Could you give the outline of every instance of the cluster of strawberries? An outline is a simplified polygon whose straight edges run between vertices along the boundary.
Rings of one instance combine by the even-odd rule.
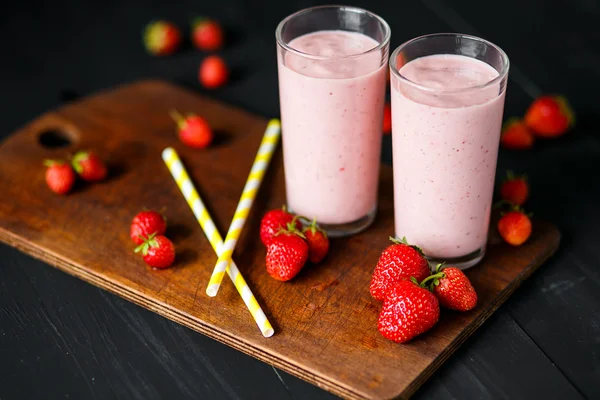
[[[138,213],[133,219],[130,228],[130,236],[133,242],[139,246],[135,248],[135,253],[141,253],[146,264],[154,268],[163,269],[172,265],[175,259],[175,248],[172,242],[165,235],[167,227],[167,223],[166,219],[160,212],[152,210],[146,210]]]
[[[514,246],[518,246],[526,242],[531,235],[532,227],[531,221],[529,215],[525,213],[522,207],[529,196],[529,185],[525,176],[515,176],[512,171],[508,171],[506,180],[502,184],[500,190],[500,195],[501,199],[497,206],[507,209],[506,211],[502,212],[501,217],[498,222],[497,228],[502,238],[508,243]]]
[[[420,248],[407,242],[405,237],[401,240],[390,238],[393,244],[386,248],[381,255],[374,271],[370,285],[370,292],[373,298],[383,302],[378,321],[378,330],[384,337],[398,343],[404,343],[429,330],[438,322],[440,314],[440,306],[448,309],[460,311],[469,311],[477,305],[477,294],[469,279],[461,270],[454,267],[446,267],[442,264],[437,266],[436,271],[432,274],[428,262]]]
[[[329,250],[329,240],[325,232],[319,228],[315,220],[304,229],[299,219],[306,219],[287,212],[286,207],[281,208],[269,211],[262,217],[260,228],[260,239],[267,248],[266,261],[266,269],[270,276],[279,281],[289,281],[297,275],[308,261],[314,264],[321,262],[326,256]]]
[[[105,179],[107,175],[107,168],[103,161],[92,151],[79,151],[68,160],[45,160],[44,164],[47,168],[45,174],[45,179],[48,186],[54,193],[63,195],[69,193],[72,189],[78,176],[85,181],[92,182],[101,181]]]
[[[148,53],[157,56],[164,56],[173,54],[179,49],[182,43],[182,35],[180,30],[174,23],[164,20],[157,20],[149,23],[146,27],[143,34],[143,39],[145,47]],[[224,33],[220,24],[215,20],[203,18],[196,18],[191,25],[191,41],[195,47],[203,51],[211,52],[216,51],[222,48],[224,43]],[[211,55],[203,59],[198,71],[198,78],[200,82],[205,88],[210,89],[221,87],[227,82],[229,75],[229,70],[223,59],[217,55]]]
[[[546,95],[538,98],[532,103],[526,112],[523,119],[515,118],[511,118],[505,123],[500,141],[505,148],[516,150],[523,150],[532,148],[534,143],[535,138],[554,138],[562,135],[568,131],[574,124],[574,113],[565,98],[561,96],[550,96]]]

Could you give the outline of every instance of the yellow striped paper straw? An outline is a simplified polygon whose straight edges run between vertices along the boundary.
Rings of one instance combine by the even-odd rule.
[[[222,251],[223,241],[201,198],[192,183],[183,165],[176,152],[173,148],[165,148],[162,153],[162,157],[177,184],[214,250],[218,256]],[[274,334],[274,330],[249,287],[240,272],[235,263],[232,261],[227,271],[233,283],[253,317],[264,337],[270,337]]]
[[[207,294],[212,297],[216,296],[221,283],[232,256],[234,250],[259,188],[273,154],[279,141],[281,130],[280,122],[276,119],[272,119],[269,123],[265,132],[252,167],[229,229],[223,246],[223,250],[219,255],[217,262],[206,290]]]

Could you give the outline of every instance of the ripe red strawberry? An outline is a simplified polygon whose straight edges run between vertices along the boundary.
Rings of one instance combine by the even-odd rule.
[[[295,229],[294,223],[290,223],[286,230],[282,231],[272,239],[267,249],[266,260],[266,264],[267,272],[275,279],[281,281],[287,281],[295,277],[303,267],[308,259],[309,247],[304,238],[302,233]]]
[[[541,96],[531,104],[525,115],[525,122],[535,135],[541,137],[550,138],[559,136],[565,133],[574,123],[574,114],[565,97],[559,96]]]
[[[422,288],[428,286],[438,299],[441,306],[450,309],[460,311],[468,311],[474,308],[477,304],[477,294],[470,281],[466,275],[459,269],[454,267],[446,267],[439,263],[436,269],[436,273],[424,280],[421,284]],[[430,285],[426,284],[430,281]]]
[[[205,58],[202,62],[199,69],[199,81],[205,88],[212,89],[217,88],[223,85],[227,82],[229,75],[229,71],[227,66],[221,57],[214,55]]]
[[[75,170],[82,179],[88,181],[100,181],[106,178],[107,174],[107,168],[101,159],[92,151],[80,151],[73,156],[72,165]]]
[[[144,44],[147,52],[153,55],[160,56],[169,55],[174,53],[178,49],[181,42],[181,34],[179,29],[172,23],[168,21],[160,20],[151,22],[146,26],[143,35]]]
[[[501,198],[506,201],[513,204],[518,205],[523,205],[527,199],[529,194],[529,187],[525,176],[515,176],[512,171],[508,171],[506,180],[502,184],[500,191]]]
[[[440,311],[438,299],[428,290],[421,287],[416,283],[410,280],[405,280],[397,283],[390,289],[386,296],[378,321],[378,330],[384,337],[397,343],[404,343],[429,330],[438,322]]]
[[[320,262],[324,259],[328,252],[329,248],[329,240],[327,236],[326,232],[319,228],[316,223],[316,219],[313,219],[312,224],[304,229],[303,232],[304,235],[309,247],[309,258],[310,262],[316,264]]]
[[[386,134],[390,134],[392,129],[392,122],[391,107],[390,103],[386,103],[384,107],[383,122],[383,133]]]
[[[46,160],[43,164],[48,167],[45,173],[45,179],[48,186],[52,191],[58,194],[67,194],[72,188],[76,179],[75,173],[69,164],[63,161]]]
[[[177,124],[179,137],[184,144],[190,147],[200,149],[205,148],[210,145],[213,139],[214,135],[212,130],[208,123],[200,116],[193,114],[188,114],[187,117],[183,117],[180,113],[175,110],[171,110],[170,115]]]
[[[302,226],[299,220],[294,218],[294,214],[287,212],[285,205],[280,209],[274,209],[267,212],[262,218],[260,226],[260,238],[263,244],[266,246],[270,244],[274,236],[281,230],[286,228],[288,224],[294,222],[296,230],[301,230]]]
[[[167,238],[161,235],[151,234],[143,243],[135,249],[136,253],[141,252],[144,260],[146,264],[152,267],[161,269],[169,267],[173,264],[175,257],[175,249],[173,243]]]
[[[430,270],[428,262],[425,258],[422,251],[419,247],[408,244],[405,238],[398,240],[394,238],[389,239],[394,243],[387,247],[382,253],[375,268],[370,285],[370,292],[373,298],[383,301],[388,290],[393,287],[400,281],[414,277],[420,282],[430,275]]]
[[[518,246],[527,241],[531,234],[532,226],[531,222],[528,216],[519,209],[518,208],[503,215],[498,222],[498,230],[503,239],[508,243],[514,246]]]
[[[214,51],[219,49],[223,46],[224,36],[222,28],[218,22],[210,19],[199,18],[194,20],[192,26],[192,41],[198,49],[206,51]]]
[[[515,150],[523,150],[532,148],[534,141],[534,136],[533,134],[523,121],[516,118],[510,118],[503,126],[500,141],[504,148]]]
[[[152,210],[139,212],[133,219],[130,228],[130,237],[137,245],[143,244],[146,238],[148,238],[151,234],[160,235],[165,235],[167,225],[165,217],[159,212]]]

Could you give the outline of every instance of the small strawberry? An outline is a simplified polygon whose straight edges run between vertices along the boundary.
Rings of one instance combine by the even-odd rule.
[[[152,210],[146,210],[148,211],[143,211],[137,214],[133,219],[130,226],[130,237],[137,245],[143,244],[148,237],[152,234],[159,235],[165,235],[167,225],[165,217],[159,212]]]
[[[424,280],[421,284],[422,287],[428,287],[435,295],[438,299],[441,306],[450,309],[460,311],[468,311],[474,308],[477,304],[478,299],[476,292],[467,276],[459,269],[454,267],[446,267],[442,264],[439,264],[436,269],[436,273]]]
[[[184,144],[190,147],[200,149],[205,148],[211,144],[214,136],[213,132],[209,124],[202,117],[190,113],[185,117],[175,110],[171,110],[170,115],[177,124],[179,137]]]
[[[574,123],[574,113],[565,98],[561,96],[541,96],[534,101],[530,106],[525,115],[525,122],[535,135],[546,138],[550,138],[559,136],[565,133]]]
[[[383,133],[386,134],[390,134],[392,129],[392,122],[391,107],[390,103],[386,103],[384,107],[383,122]]]
[[[144,260],[146,264],[152,267],[161,269],[169,267],[173,264],[175,257],[175,249],[173,243],[167,238],[161,235],[151,234],[142,244],[135,249],[136,253],[141,252]]]
[[[507,178],[502,184],[500,191],[501,198],[506,201],[512,204],[519,205],[523,205],[527,199],[529,194],[529,187],[525,176],[515,176],[512,171],[507,171]]]
[[[107,168],[101,159],[92,151],[80,151],[75,154],[72,159],[72,166],[81,178],[86,181],[100,181],[106,178],[107,174]]]
[[[419,247],[407,243],[406,238],[399,240],[389,237],[393,244],[387,247],[382,253],[375,268],[370,285],[370,292],[373,298],[383,301],[388,290],[396,285],[399,281],[413,277],[420,282],[430,275],[430,270],[428,262],[425,258],[422,251]]]
[[[198,75],[200,83],[206,88],[211,89],[217,88],[223,85],[227,82],[229,75],[229,71],[227,66],[221,57],[214,55],[205,58],[202,62],[199,69],[199,75]]]
[[[498,222],[498,230],[503,239],[508,243],[514,246],[518,246],[527,241],[531,234],[532,226],[530,219],[522,210],[515,206],[515,209],[504,214],[502,216]]]
[[[267,272],[275,279],[281,281],[287,281],[295,277],[303,267],[308,259],[309,247],[302,233],[297,230],[294,223],[289,223],[286,229],[279,232],[271,241],[267,249],[266,260],[266,264]]]
[[[45,160],[44,165],[48,167],[45,173],[45,179],[48,186],[52,191],[58,194],[67,194],[72,188],[76,179],[76,174],[68,163],[63,161]]]
[[[533,134],[523,121],[516,118],[510,118],[503,126],[500,142],[504,148],[515,150],[523,150],[533,148],[534,136]]]
[[[316,217],[310,226],[306,227],[303,231],[304,235],[309,247],[309,258],[310,262],[316,264],[320,262],[324,259],[328,252],[329,248],[329,240],[327,236],[326,232],[319,228],[316,223]]]
[[[379,315],[378,324],[378,330],[384,337],[397,343],[404,343],[425,332],[432,328],[439,320],[440,311],[438,299],[428,290],[420,287],[416,281],[412,280],[399,281],[390,289],[385,298],[382,309]]]
[[[173,54],[179,47],[181,42],[181,34],[179,29],[172,23],[168,21],[161,20],[151,22],[146,26],[143,35],[144,44],[147,52],[153,55],[160,56]]]
[[[191,40],[198,49],[206,51],[214,51],[220,49],[223,45],[224,38],[223,30],[218,22],[210,19],[199,18],[193,21],[192,26]]]
[[[302,226],[299,220],[292,214],[287,211],[284,205],[281,209],[274,209],[267,212],[262,218],[260,226],[260,239],[265,246],[269,245],[273,238],[280,230],[285,229],[288,224],[294,222],[296,229],[301,231]]]

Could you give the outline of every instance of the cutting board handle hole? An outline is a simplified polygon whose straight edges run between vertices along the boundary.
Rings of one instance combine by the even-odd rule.
[[[54,149],[67,147],[71,145],[76,141],[76,137],[72,133],[56,129],[49,129],[45,130],[38,134],[38,140],[41,146],[48,149]]]

